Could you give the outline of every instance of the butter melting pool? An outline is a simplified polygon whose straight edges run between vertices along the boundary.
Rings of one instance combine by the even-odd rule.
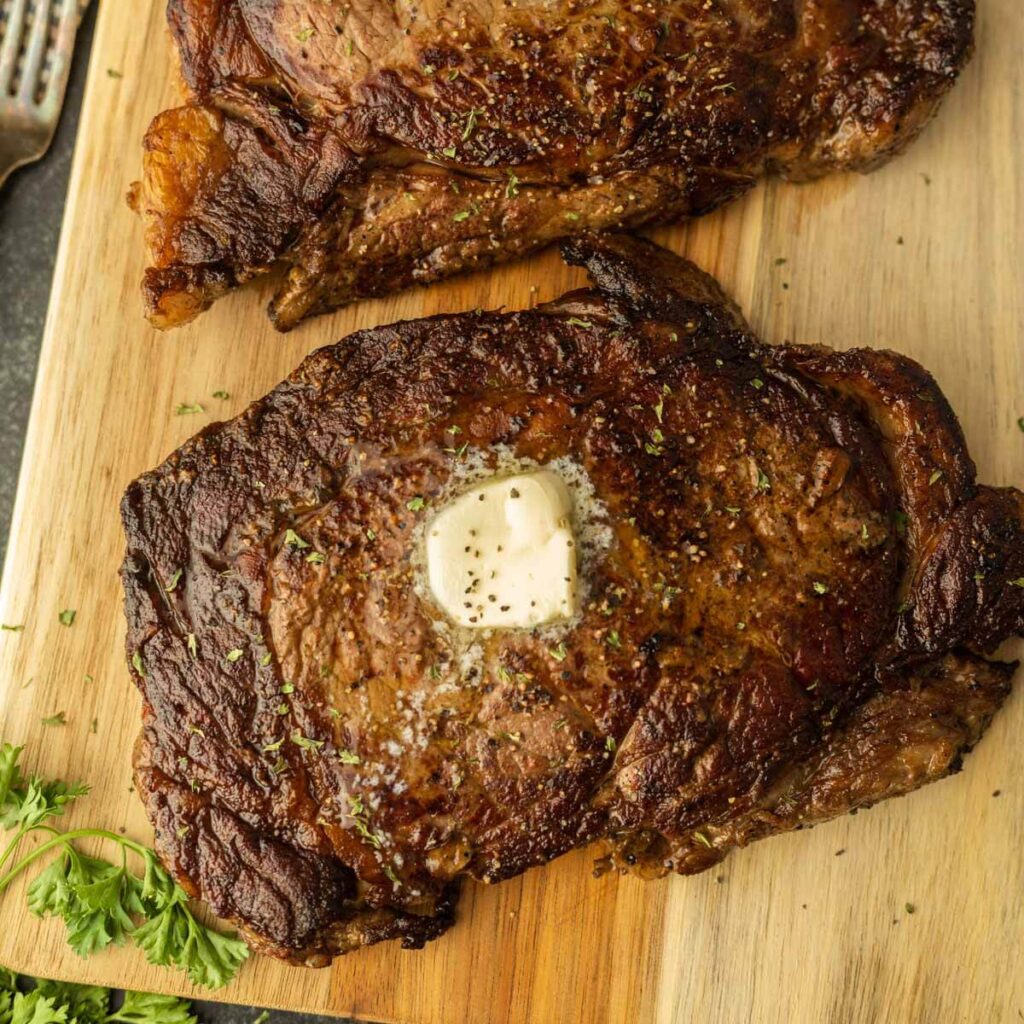
[[[427,569],[431,593],[444,612],[459,625],[471,628],[514,627],[527,628],[572,616],[576,611],[577,551],[572,525],[572,499],[562,477],[547,468],[533,472],[493,478],[474,486],[451,500],[428,526],[426,545]]]

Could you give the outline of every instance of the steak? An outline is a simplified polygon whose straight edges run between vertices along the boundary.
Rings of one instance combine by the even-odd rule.
[[[623,236],[583,236],[564,246],[566,260],[587,267],[594,286],[526,312],[443,315],[362,331],[310,355],[290,377],[232,421],[209,426],[125,492],[127,658],[143,698],[143,725],[134,766],[161,858],[182,886],[240,925],[254,949],[310,966],[383,938],[418,947],[451,925],[461,877],[497,883],[582,845],[599,842],[599,867],[655,876],[703,871],[736,847],[898,796],[956,770],[1008,693],[1014,665],[985,657],[1005,638],[1024,631],[1024,493],[978,485],[958,422],[934,380],[917,364],[892,352],[761,345],[711,277],[653,244]],[[446,501],[486,475],[543,465],[572,485],[581,553],[578,612],[569,622],[532,629],[465,630],[447,621],[422,586],[423,530]]]
[[[607,228],[631,229],[700,214],[748,190],[763,173],[803,180],[839,170],[870,170],[903,147],[928,121],[970,54],[974,0],[670,0],[649,4],[429,0],[425,3],[366,0],[349,5],[317,0],[169,0],[168,13],[187,93],[187,104],[157,115],[146,135],[143,178],[130,198],[144,219],[149,266],[142,283],[147,316],[164,329],[189,321],[228,290],[275,267],[281,274],[269,314],[281,331],[332,308],[521,255],[561,238]]]

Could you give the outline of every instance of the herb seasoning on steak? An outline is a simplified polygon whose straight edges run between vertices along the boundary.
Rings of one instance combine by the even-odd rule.
[[[984,656],[1024,626],[1024,494],[979,485],[956,418],[929,374],[894,352],[761,345],[711,277],[663,250],[627,236],[583,237],[565,246],[566,259],[587,266],[594,287],[530,311],[437,316],[363,331],[309,356],[292,376],[234,420],[210,426],[129,487],[123,502],[128,661],[144,699],[135,775],[165,863],[182,885],[241,927],[256,950],[312,965],[388,937],[416,947],[452,924],[460,877],[499,882],[581,845],[601,841],[601,864],[650,876],[703,871],[736,847],[903,794],[955,770],[1008,693],[1013,666]],[[423,530],[447,499],[489,470],[550,466],[575,490],[581,602],[574,619],[539,629],[464,630],[445,620],[422,586]]]
[[[132,203],[144,218],[149,262],[142,285],[147,313],[154,326],[167,329],[192,319],[226,291],[278,264],[285,271],[269,311],[280,330],[342,304],[522,255],[558,239],[605,227],[629,228],[698,215],[747,190],[766,172],[803,180],[838,170],[869,170],[899,150],[928,121],[970,54],[974,0],[665,0],[644,4],[371,0],[350,4],[294,0],[168,0],[168,14],[188,95],[188,104],[158,114],[146,134],[143,180],[133,188]]]

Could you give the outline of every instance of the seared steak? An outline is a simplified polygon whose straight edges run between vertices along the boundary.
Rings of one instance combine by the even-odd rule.
[[[807,178],[842,169],[868,170],[897,151],[925,125],[966,60],[972,40],[973,0],[664,0],[654,5],[375,0],[351,5],[315,0],[169,0],[169,20],[180,54],[189,103],[156,116],[146,136],[144,174],[131,199],[145,220],[149,262],[143,288],[148,317],[161,329],[188,322],[227,290],[279,264],[285,271],[269,313],[280,330],[339,305],[523,254],[560,238],[607,227],[630,228],[700,214],[747,190],[762,173]]]
[[[905,793],[955,770],[1007,695],[1014,666],[984,657],[1003,639],[1024,629],[1024,494],[979,485],[954,414],[929,374],[894,352],[761,345],[711,278],[671,254],[628,236],[582,237],[565,248],[566,259],[587,266],[595,287],[530,311],[439,316],[363,331],[309,356],[293,375],[233,421],[210,426],[127,490],[123,503],[128,660],[145,702],[135,775],[165,863],[184,886],[240,925],[256,949],[309,965],[386,937],[416,947],[451,924],[460,876],[498,882],[586,843],[603,841],[601,864],[651,876],[702,871],[735,847]],[[576,489],[582,599],[573,621],[536,630],[465,631],[446,621],[422,587],[422,532],[442,503],[485,473],[551,465]]]

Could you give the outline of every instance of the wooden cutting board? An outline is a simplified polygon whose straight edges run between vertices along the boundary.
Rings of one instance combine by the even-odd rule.
[[[803,833],[760,843],[702,877],[650,883],[590,874],[592,856],[582,851],[499,887],[468,887],[455,929],[420,953],[379,945],[316,972],[253,959],[221,997],[231,1000],[415,1024],[678,1022],[992,1022],[1024,1020],[1024,699],[1015,695],[958,776],[898,802]],[[69,822],[119,829],[148,843],[152,834],[131,787],[130,756],[140,704],[123,663],[118,500],[124,487],[207,422],[236,414],[290,371],[306,353],[359,327],[474,306],[517,308],[551,298],[582,280],[553,255],[347,310],[280,337],[262,315],[267,296],[249,288],[178,333],[158,335],[142,320],[138,286],[143,266],[140,228],[122,198],[140,163],[140,140],[150,116],[174,100],[170,52],[160,0],[108,0],[101,10],[0,601],[0,620],[26,629],[0,634],[3,736],[27,744],[26,761],[42,771],[93,783]],[[1019,0],[980,0],[978,53],[934,124],[907,154],[871,177],[840,177],[804,187],[772,182],[723,212],[657,236],[720,277],[766,340],[897,347],[931,367],[960,415],[983,481],[1024,485],[1024,280],[1024,197],[1019,160],[1024,129],[1024,64]],[[0,898],[0,962],[25,973],[192,995],[182,975],[148,966],[133,948],[80,960],[66,946],[61,925],[29,917],[21,884]],[[178,402],[201,402],[204,414],[176,416]],[[40,718],[64,710],[66,727],[43,727]],[[66,607],[78,611],[70,628],[57,622]]]

